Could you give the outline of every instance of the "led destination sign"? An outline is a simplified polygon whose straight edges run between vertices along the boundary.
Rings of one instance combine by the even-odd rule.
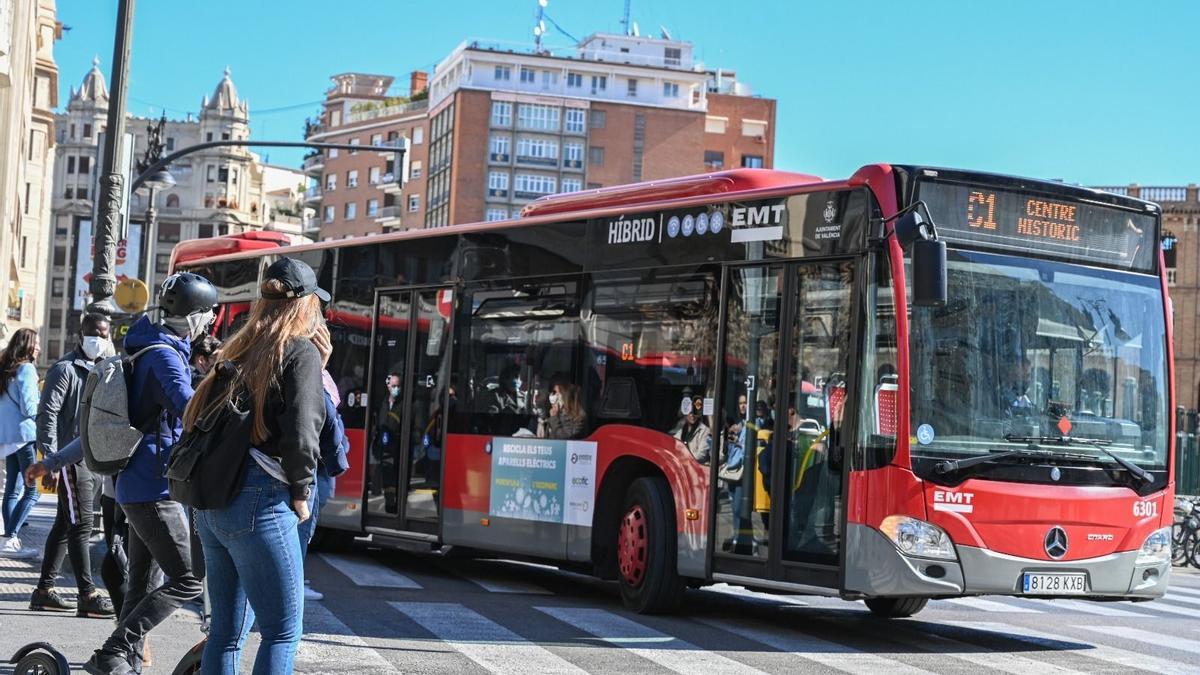
[[[1113,207],[979,186],[923,181],[918,186],[919,199],[926,203],[937,225],[939,234],[950,240],[991,248],[1038,253],[1140,271],[1152,271],[1156,232],[1154,217]]]

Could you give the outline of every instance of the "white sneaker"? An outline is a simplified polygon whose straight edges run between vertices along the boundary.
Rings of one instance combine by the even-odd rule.
[[[304,596],[306,601],[319,601],[323,600],[324,595],[318,591],[315,590],[309,587],[305,587],[304,592]]]
[[[38,549],[34,548],[23,548],[20,539],[15,536],[6,539],[0,549],[0,557],[15,559],[28,559],[38,557],[39,553]]]

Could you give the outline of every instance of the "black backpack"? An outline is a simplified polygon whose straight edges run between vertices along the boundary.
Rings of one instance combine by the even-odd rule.
[[[231,380],[237,380],[238,393],[223,404],[206,411],[197,421],[192,430],[186,430],[172,449],[166,473],[171,499],[197,509],[217,509],[227,507],[237,496],[243,487],[251,443],[253,415],[249,393],[236,375],[236,367],[231,361],[219,364],[217,391],[225,391],[231,384]]]

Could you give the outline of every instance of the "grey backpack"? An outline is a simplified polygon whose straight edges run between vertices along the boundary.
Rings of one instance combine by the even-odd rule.
[[[131,424],[129,412],[128,378],[138,357],[154,349],[174,350],[171,346],[163,344],[149,345],[133,355],[118,355],[101,360],[90,373],[84,387],[80,409],[80,439],[85,463],[90,470],[101,475],[114,475],[124,468],[142,440],[143,432]]]

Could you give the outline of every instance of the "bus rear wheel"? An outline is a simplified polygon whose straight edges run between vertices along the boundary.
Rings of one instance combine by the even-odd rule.
[[[627,491],[617,531],[618,582],[624,604],[635,612],[648,614],[669,612],[677,607],[686,586],[677,573],[676,552],[677,533],[672,499],[666,481],[656,477],[643,477],[632,482]]]
[[[921,611],[927,604],[929,598],[917,597],[902,597],[898,598],[869,598],[864,601],[866,605],[875,616],[883,618],[900,618],[909,617]]]

